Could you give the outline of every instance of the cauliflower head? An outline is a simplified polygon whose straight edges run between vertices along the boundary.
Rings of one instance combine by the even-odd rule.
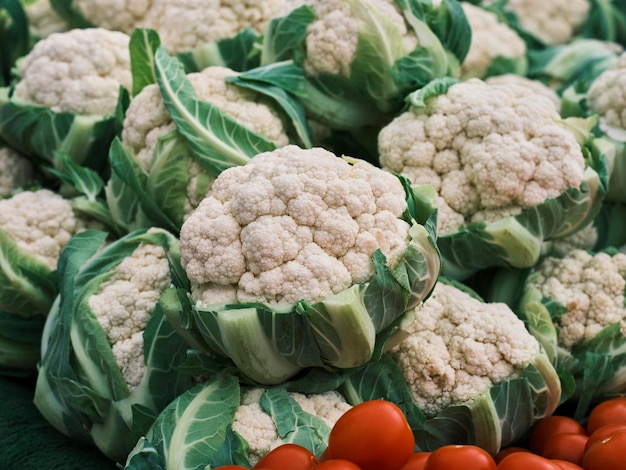
[[[131,391],[139,385],[145,372],[144,347],[143,334],[161,294],[171,282],[169,263],[164,248],[153,244],[142,243],[117,266],[113,275],[99,285],[98,290],[88,298],[88,304],[105,332],[114,356]]]
[[[558,343],[568,350],[586,340],[592,338],[604,328],[615,323],[621,323],[622,333],[626,335],[626,311],[624,294],[626,287],[626,253],[618,253],[612,256],[602,252],[594,254],[585,250],[575,249],[562,258],[546,257],[535,270],[528,286],[539,290],[543,296],[555,300],[568,309],[555,322],[558,328]]]
[[[99,28],[89,28],[51,34],[34,45],[30,53],[18,62],[19,80],[15,87],[14,97],[31,105],[47,107],[54,111],[88,115],[108,115],[114,112],[118,99],[120,86],[130,90],[132,82],[130,66],[129,36],[123,33]]]
[[[600,116],[600,124],[605,130],[616,129],[621,130],[620,135],[626,130],[626,51],[619,56],[615,65],[601,73],[592,83],[589,88],[586,95],[587,104],[590,110],[596,113]]]
[[[498,383],[515,376],[526,368],[540,352],[539,342],[526,330],[525,325],[505,303],[484,303],[454,286],[438,282],[430,298],[417,308],[415,321],[407,328],[408,337],[389,351],[392,358],[399,364],[410,388],[413,400],[427,416],[434,416],[441,410],[453,404],[468,404]]]
[[[53,8],[49,0],[31,0],[21,2],[27,17],[30,31],[32,35],[38,38],[43,38],[55,32],[63,32],[72,28]]]
[[[374,274],[373,253],[379,248],[385,255],[390,265],[395,267],[409,244],[409,225],[401,217],[406,208],[405,192],[398,178],[364,161],[356,161],[352,164],[322,148],[302,149],[293,144],[254,156],[246,165],[227,169],[220,174],[213,184],[211,193],[185,221],[180,232],[182,262],[200,303],[214,304],[214,294],[222,301],[253,301],[273,304],[282,302],[292,304],[301,300],[316,302],[356,284],[365,282]]]
[[[470,46],[466,57],[461,65],[461,77],[481,77],[485,75],[490,65],[496,58],[501,57],[523,61],[526,55],[526,42],[511,28],[507,24],[500,22],[496,14],[467,2],[460,2],[472,30],[472,36]]]
[[[430,98],[424,107],[412,107],[397,117],[381,130],[378,137],[380,165],[389,171],[402,174],[416,184],[431,184],[438,191],[440,202],[440,216],[438,230],[441,235],[454,232],[461,224],[480,221],[491,222],[506,216],[518,214],[523,208],[537,205],[564,192],[567,188],[579,186],[583,179],[585,159],[574,134],[561,125],[559,114],[550,100],[525,86],[489,84],[477,78],[451,85],[446,93]]]
[[[30,160],[8,147],[4,147],[0,146],[0,198],[11,196],[15,192],[27,184],[32,178],[34,174],[33,170],[33,166]]]
[[[255,464],[267,453],[284,442],[280,437],[271,416],[264,412],[259,402],[261,396],[265,390],[261,388],[252,388],[243,392],[241,396],[241,403],[235,414],[232,426],[233,430],[241,435],[249,443],[249,452],[248,457],[251,465]],[[325,393],[307,394],[292,392],[288,393],[304,411],[323,420],[331,429],[338,419],[351,407],[342,395],[335,391],[323,392]]]
[[[506,74],[491,76],[485,79],[486,84],[499,85],[506,85],[508,84],[526,87],[538,94],[539,94],[549,99],[554,105],[557,111],[560,110],[561,104],[561,98],[555,90],[541,81],[524,76],[512,73],[508,73]]]
[[[72,208],[71,202],[58,194],[47,189],[41,189],[36,191],[26,191],[17,193],[9,198],[0,200],[0,228],[11,236],[20,247],[47,266],[51,270],[55,269],[61,251],[73,235],[92,226],[91,222],[82,219],[75,214]]]

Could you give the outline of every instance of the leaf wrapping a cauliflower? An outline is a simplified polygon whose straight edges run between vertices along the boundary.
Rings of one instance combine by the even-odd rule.
[[[166,315],[195,348],[231,358],[244,374],[254,381],[266,384],[279,383],[308,367],[352,368],[366,363],[395,330],[403,315],[428,296],[436,281],[439,271],[439,254],[434,239],[433,219],[437,209],[429,187],[414,191],[398,177],[361,160],[340,158],[322,148],[304,149],[291,145],[253,157],[246,165],[227,169],[215,180],[211,193],[186,220],[181,229],[181,262],[191,283],[190,293],[182,286],[167,290],[162,299]]]
[[[96,446],[111,459],[122,462],[140,437],[145,433],[160,411],[172,400],[193,385],[192,379],[175,369],[184,360],[186,346],[164,318],[158,297],[177,275],[178,239],[163,230],[143,230],[134,232],[103,247],[105,232],[85,231],[73,237],[60,255],[59,268],[64,274],[60,280],[59,293],[45,326],[34,403],[45,418],[61,432],[75,439],[86,441]]]

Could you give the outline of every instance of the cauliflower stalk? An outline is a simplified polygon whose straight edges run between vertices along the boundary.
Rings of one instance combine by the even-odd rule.
[[[211,193],[185,221],[180,232],[182,264],[191,283],[193,321],[184,320],[187,310],[180,305],[180,296],[174,292],[170,302],[164,301],[166,315],[184,330],[198,328],[207,349],[232,359],[243,372],[258,383],[277,384],[308,366],[354,367],[367,362],[374,352],[377,337],[382,338],[407,311],[428,295],[439,272],[439,256],[430,231],[425,225],[435,209],[432,195],[416,195],[396,177],[364,161],[339,157],[321,148],[305,149],[290,145],[257,155],[246,164],[223,171],[213,184]],[[410,214],[407,202],[409,197],[422,197],[424,211]]]
[[[122,462],[159,413],[170,401],[193,385],[191,378],[180,373],[178,366],[184,358],[187,347],[165,320],[159,302],[160,295],[171,282],[179,258],[178,239],[161,229],[144,229],[127,235],[108,244],[104,244],[106,233],[98,231],[85,231],[73,237],[61,254],[59,265],[64,274],[57,299],[48,316],[42,340],[42,353],[35,393],[34,403],[45,418],[65,435],[90,442],[111,459]]]
[[[604,157],[591,136],[592,121],[563,121],[551,100],[523,85],[490,83],[475,78],[461,83],[451,79],[437,80],[409,96],[410,107],[382,129],[378,137],[379,159],[383,168],[403,175],[416,185],[430,184],[436,188],[439,201],[439,245],[445,260],[444,272],[451,277],[464,277],[474,269],[501,264],[529,268],[539,259],[542,241],[572,234],[590,224],[598,211],[606,190],[603,167]]]
[[[554,412],[561,398],[561,385],[556,371],[538,342],[512,310],[504,303],[486,303],[466,287],[452,283],[442,278],[435,287],[431,296],[415,310],[414,320],[402,326],[407,338],[391,348],[379,363],[373,363],[349,377],[342,390],[350,402],[371,399],[377,394],[392,397],[405,411],[415,432],[417,446],[422,450],[432,450],[446,444],[475,444],[494,454],[501,448],[525,435],[535,421]],[[387,390],[379,390],[378,380],[385,380]]]

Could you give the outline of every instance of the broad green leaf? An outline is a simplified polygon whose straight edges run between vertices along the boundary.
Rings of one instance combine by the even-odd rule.
[[[157,80],[154,70],[154,57],[156,50],[160,45],[160,39],[158,34],[155,30],[144,28],[136,28],[133,32],[130,38],[129,48],[131,61],[132,85],[132,92],[133,96],[137,96],[144,87],[151,84],[156,84]]]

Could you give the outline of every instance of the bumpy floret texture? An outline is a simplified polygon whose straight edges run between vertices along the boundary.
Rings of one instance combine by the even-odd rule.
[[[142,242],[132,254],[124,259],[117,267],[114,274],[100,285],[97,291],[89,297],[88,304],[105,332],[113,353],[131,391],[138,386],[145,372],[144,347],[143,334],[161,294],[171,282],[169,266],[165,251],[162,247]]]
[[[62,249],[68,242],[73,235],[89,227],[89,223],[76,216],[72,209],[70,201],[47,189],[20,192],[9,198],[0,200],[0,228],[10,235],[20,247],[42,262],[52,270],[56,268],[59,255]]]
[[[554,45],[565,44],[574,37],[587,17],[591,6],[589,0],[553,0],[549,1],[539,0],[508,0],[504,8],[515,13],[522,28],[543,42],[547,45]]]
[[[106,8],[100,3],[89,0],[78,0],[74,2],[83,16],[94,24],[109,29],[123,31],[129,34],[137,27],[151,28],[157,31],[163,43],[171,53],[189,51],[205,43],[217,41],[234,36],[248,26],[260,33],[284,0],[147,0],[116,0],[107,3]]]
[[[8,197],[28,183],[33,178],[33,166],[30,160],[8,147],[0,147],[0,198]]]
[[[444,94],[431,98],[424,108],[413,107],[400,115],[381,130],[378,141],[381,166],[391,171],[402,174],[416,184],[431,184],[436,188],[440,197],[440,234],[452,233],[463,223],[482,221],[488,222],[519,213],[523,208],[537,205],[564,192],[567,188],[579,186],[583,178],[585,159],[574,135],[559,124],[560,116],[551,101],[524,86],[488,84],[475,78],[454,85]]]
[[[505,303],[484,303],[455,287],[439,282],[430,298],[416,309],[416,319],[408,328],[409,336],[389,352],[400,366],[411,390],[413,400],[426,415],[433,416],[451,404],[468,404],[496,384],[515,376],[527,367],[540,351],[539,343],[526,329],[523,323]]]
[[[590,86],[587,93],[587,103],[590,109],[600,116],[601,125],[606,128],[614,128],[622,130],[626,130],[626,53],[621,53],[616,64],[599,75]]]
[[[574,250],[563,258],[547,257],[536,269],[537,276],[529,283],[529,287],[537,288],[544,296],[554,300],[566,307],[567,311],[557,319],[556,323],[559,328],[559,344],[566,348],[570,348],[598,334],[605,326],[620,322],[623,330],[626,334],[626,311],[624,295],[626,284],[626,254],[621,253],[611,256],[606,253],[593,254],[585,250]]]
[[[472,38],[468,52],[461,66],[461,73],[463,77],[483,77],[492,63],[497,57],[523,60],[526,54],[526,45],[524,41],[514,30],[504,23],[500,22],[497,16],[493,13],[467,2],[462,2],[461,4],[472,31]]]
[[[221,173],[214,182],[211,193],[186,220],[181,229],[181,249],[183,265],[192,284],[231,286],[231,299],[272,303],[285,302],[291,304],[301,300],[315,302],[369,279],[375,273],[371,257],[378,248],[383,252],[392,266],[396,264],[408,246],[408,224],[400,218],[406,208],[405,193],[397,177],[363,161],[351,164],[322,148],[302,149],[292,144],[273,151],[256,155],[244,166],[230,168]],[[202,290],[210,295],[212,288]],[[200,302],[214,303],[208,298]]]
[[[36,43],[30,53],[17,64],[20,79],[15,88],[16,98],[30,104],[47,107],[57,112],[91,115],[109,115],[114,111],[118,100],[120,86],[129,89],[132,83],[130,67],[129,36],[123,33],[97,28],[76,29],[65,32],[55,33]]]
[[[549,99],[554,105],[557,110],[559,110],[561,106],[561,98],[555,90],[542,82],[528,77],[512,73],[508,73],[506,74],[491,76],[485,79],[486,84],[499,85],[515,85],[529,88],[532,91]]]
[[[252,388],[242,394],[240,407],[236,411],[232,426],[233,430],[241,435],[250,444],[248,457],[251,464],[255,464],[269,451],[283,443],[279,436],[275,425],[270,415],[264,412],[259,403],[260,398],[265,390],[260,388]],[[315,394],[306,394],[291,392],[290,396],[297,402],[304,411],[321,419],[331,428],[332,428],[341,415],[351,408],[342,395],[334,391]]]
[[[53,8],[49,0],[34,0],[36,1],[22,2],[22,5],[27,16],[30,31],[36,38],[43,38],[53,33],[66,31],[70,29],[69,24],[59,16],[57,12]]]

